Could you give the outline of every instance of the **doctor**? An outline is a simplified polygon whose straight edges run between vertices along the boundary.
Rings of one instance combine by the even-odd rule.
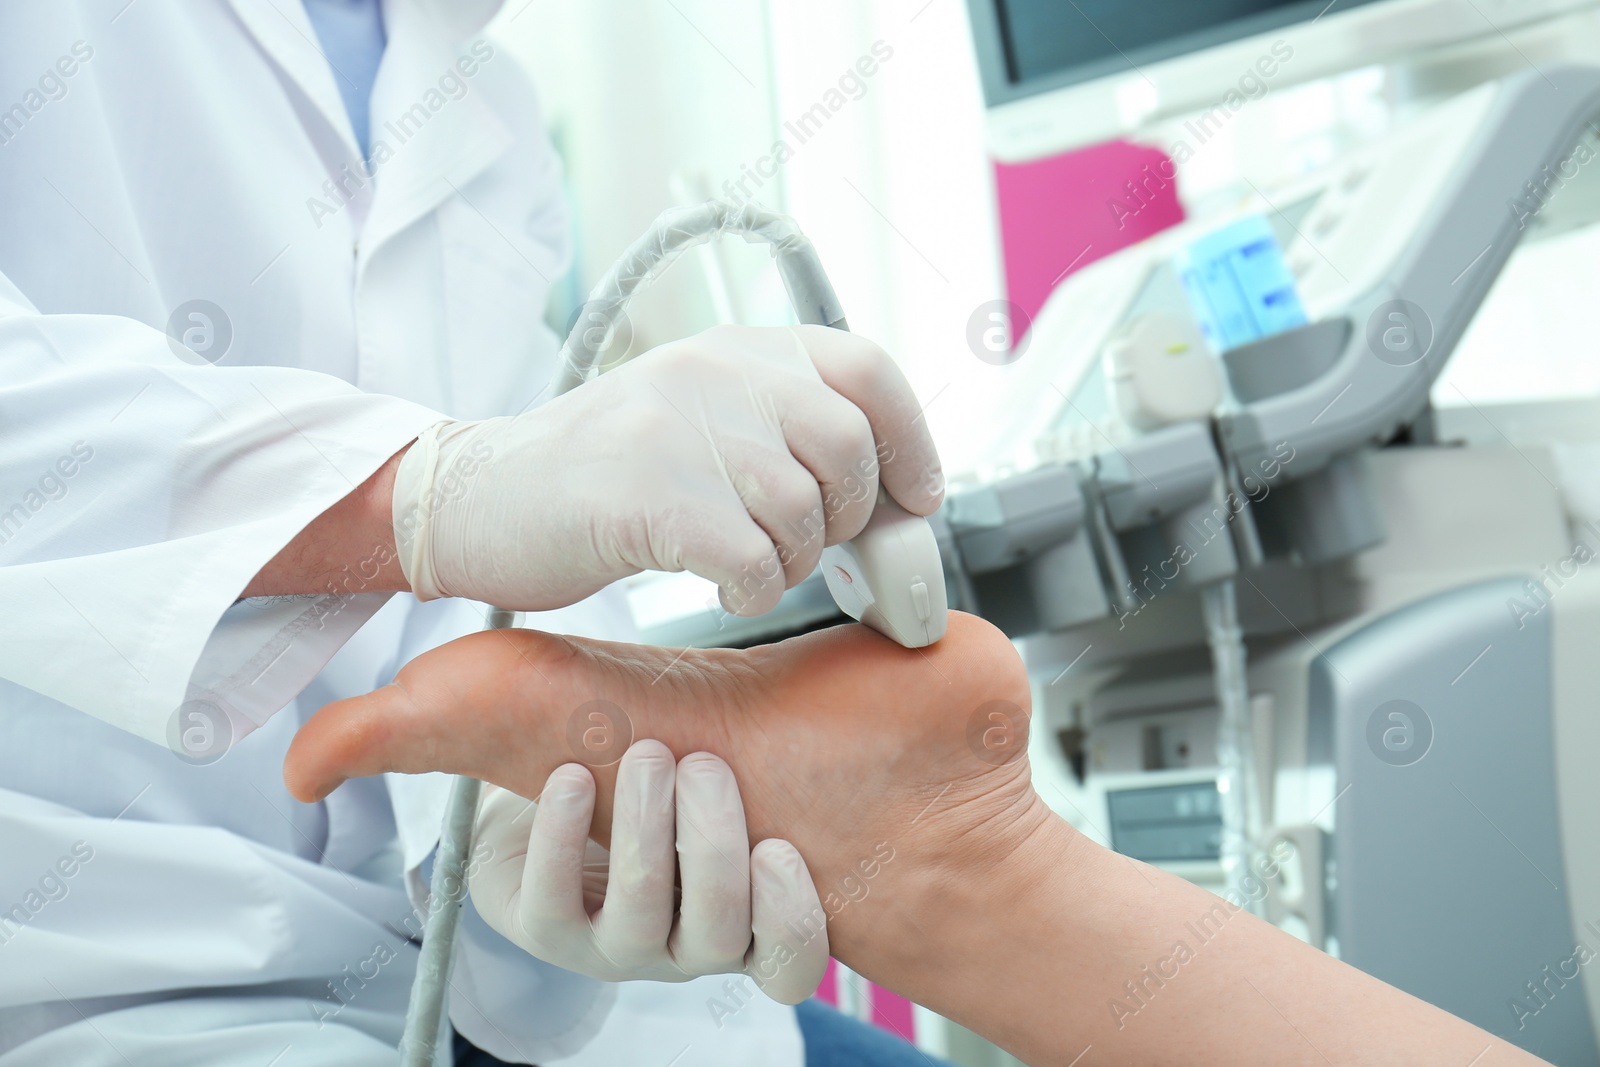
[[[878,477],[905,507],[926,515],[940,502],[937,460],[905,383],[881,352],[850,336],[814,330],[719,330],[647,355],[600,381],[543,406],[557,347],[541,316],[568,254],[558,169],[524,75],[483,33],[491,0],[234,0],[63,0],[0,10],[0,985],[0,1064],[390,1064],[416,956],[412,936],[445,795],[435,777],[353,782],[316,806],[292,802],[278,772],[289,738],[311,709],[386,682],[409,657],[481,625],[479,600],[563,614],[537,624],[576,633],[626,637],[626,611],[592,592],[639,569],[689,569],[720,582],[727,606],[757,613],[812,568],[823,544],[859,530]],[[561,958],[596,979],[533,960],[468,916],[453,983],[451,1021],[467,1041],[510,1062],[570,1063],[799,1064],[803,1050],[794,1013],[761,999],[715,1024],[704,1007],[712,986],[607,983],[631,975],[685,979],[743,965],[736,950],[815,890],[746,855],[740,800],[731,779],[639,765],[640,853],[658,857],[605,896],[634,969]],[[684,855],[737,848],[736,881],[685,860],[675,937],[639,918],[636,880],[671,883],[673,851],[646,850],[676,823],[695,827]]]

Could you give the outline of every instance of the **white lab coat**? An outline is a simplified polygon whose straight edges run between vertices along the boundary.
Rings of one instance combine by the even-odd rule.
[[[320,806],[297,805],[281,786],[280,759],[297,725],[322,702],[381,684],[406,657],[480,625],[480,608],[362,592],[359,576],[323,596],[233,603],[251,575],[301,528],[441,414],[474,418],[518,410],[538,397],[554,366],[555,338],[540,324],[549,287],[567,259],[559,170],[528,82],[505,49],[481,34],[498,0],[385,0],[389,45],[371,98],[376,181],[366,180],[336,85],[301,6],[291,0],[57,0],[0,7],[0,1065],[391,1063],[416,952],[402,934],[411,909],[402,875],[433,849],[444,790],[436,776],[352,782]],[[723,979],[676,987],[599,984],[525,958],[477,922],[467,924],[451,1008],[456,1026],[504,1059],[603,1066],[688,1049],[676,1063],[798,1064],[801,1051],[792,1013],[754,1002],[718,1029],[705,1006]],[[615,605],[581,605],[559,625],[577,632],[615,632]],[[162,331],[176,315],[211,360],[174,346]],[[193,735],[211,755],[196,766],[167,747]]]

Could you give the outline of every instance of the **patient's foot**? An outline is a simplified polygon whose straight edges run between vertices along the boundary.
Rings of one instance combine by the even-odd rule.
[[[849,961],[851,944],[917,935],[915,921],[894,916],[894,887],[914,870],[924,886],[931,871],[984,868],[1026,841],[1048,816],[1031,786],[1026,755],[1027,679],[1019,658],[1003,634],[976,617],[952,612],[946,638],[927,650],[906,650],[863,626],[843,626],[751,650],[672,650],[556,637],[529,630],[487,631],[458,639],[409,663],[391,687],[325,707],[301,729],[285,763],[285,780],[302,800],[318,800],[345,778],[398,770],[466,773],[533,798],[556,766],[575,761],[589,763],[599,786],[594,836],[607,840],[615,763],[632,739],[659,738],[680,757],[702,751],[718,754],[736,771],[752,840],[785,837],[801,849],[831,918],[840,957]]]

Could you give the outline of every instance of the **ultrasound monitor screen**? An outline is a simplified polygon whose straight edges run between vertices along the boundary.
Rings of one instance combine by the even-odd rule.
[[[1318,18],[1329,11],[1342,12],[1374,0],[1234,0],[971,0],[975,25],[985,68],[985,85],[991,104],[1117,73],[1134,73],[1139,66]]]

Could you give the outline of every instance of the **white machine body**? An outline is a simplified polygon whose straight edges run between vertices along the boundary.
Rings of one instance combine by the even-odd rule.
[[[971,421],[996,428],[985,448],[990,469],[1025,470],[1042,461],[1059,461],[1103,449],[1108,439],[1120,444],[1141,428],[1169,421],[1180,409],[1192,414],[1199,405],[1158,382],[1160,348],[1185,344],[1185,332],[1172,324],[1173,309],[1186,316],[1186,300],[1172,262],[1178,252],[1202,236],[1249,214],[1264,214],[1277,232],[1306,310],[1314,321],[1377,285],[1407,247],[1412,233],[1395,220],[1423,218],[1459,172],[1471,140],[1493,104],[1496,87],[1488,84],[1418,117],[1386,138],[1290,184],[1246,195],[1228,213],[1190,220],[1080,270],[1055,289],[1032,324],[1029,358],[1017,364],[1001,392]],[[1171,360],[1171,367],[1215,409],[1218,393],[1207,372],[1192,365],[1206,353],[1200,340]],[[1117,410],[1108,404],[1101,372],[1118,379]],[[1552,207],[1581,200],[1571,190]],[[951,480],[958,485],[970,472],[954,472]]]
[[[1121,418],[1138,430],[1151,430],[1177,422],[1207,418],[1216,409],[1223,397],[1223,379],[1220,365],[1192,320],[1152,312],[1133,319],[1107,350],[1108,382]]]

